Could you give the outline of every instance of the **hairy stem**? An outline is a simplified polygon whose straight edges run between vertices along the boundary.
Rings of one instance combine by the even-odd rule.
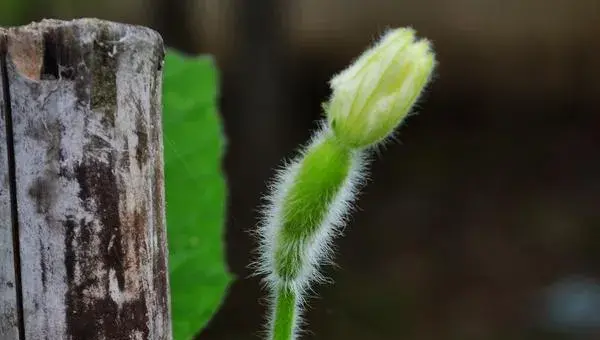
[[[291,282],[296,281],[301,274],[302,269],[308,265],[306,255],[318,233],[322,232],[329,226],[323,221],[332,208],[332,203],[342,190],[352,165],[350,150],[342,147],[333,139],[331,135],[327,135],[322,141],[311,146],[306,152],[288,194],[281,203],[283,216],[275,250],[275,271],[278,276],[285,281]]]
[[[296,326],[298,309],[297,310],[298,296],[294,290],[284,285],[277,288],[275,306],[271,332],[272,336],[271,337],[272,340],[290,340],[294,339]]]
[[[273,308],[270,323],[270,340],[294,340],[296,336],[301,310],[300,303],[304,289],[313,281],[319,281],[318,267],[330,257],[329,243],[336,234],[336,228],[342,224],[343,218],[353,197],[363,159],[355,152],[339,143],[328,128],[317,135],[286,174],[279,178],[274,190],[282,195],[272,199],[272,207],[277,209],[277,214],[271,214],[274,218],[268,226],[274,228],[272,235],[265,244],[269,250],[266,258],[270,266],[264,269],[272,280],[270,286],[273,296]]]

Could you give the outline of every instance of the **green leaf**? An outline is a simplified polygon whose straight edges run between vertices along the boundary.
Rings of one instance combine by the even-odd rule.
[[[163,115],[167,228],[169,245],[169,263],[174,340],[191,340],[207,323],[219,307],[232,278],[227,269],[224,257],[223,230],[225,214],[226,186],[221,169],[221,163],[225,145],[222,126],[217,109],[218,75],[212,57],[188,57],[170,49],[165,57],[163,95]]]

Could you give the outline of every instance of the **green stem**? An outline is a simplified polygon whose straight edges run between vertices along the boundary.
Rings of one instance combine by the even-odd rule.
[[[309,260],[305,258],[307,249],[312,246],[313,241],[319,233],[326,232],[327,225],[322,222],[332,208],[332,204],[344,186],[352,167],[352,156],[351,151],[338,143],[334,136],[327,134],[307,149],[300,163],[300,167],[293,180],[292,184],[282,202],[276,202],[282,206],[281,228],[277,235],[277,242],[274,248],[275,254],[275,274],[285,282],[293,282],[300,283],[302,272],[308,265]]]
[[[276,297],[271,334],[271,340],[292,340],[294,339],[297,315],[296,316],[297,310],[296,306],[297,304],[297,295],[293,290],[283,285],[278,287],[276,293]]]

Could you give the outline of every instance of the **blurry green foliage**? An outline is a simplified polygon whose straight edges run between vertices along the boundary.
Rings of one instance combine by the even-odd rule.
[[[187,57],[170,49],[166,55],[164,68],[163,113],[167,215],[167,225],[170,257],[169,262],[174,340],[189,340],[204,327],[219,307],[231,278],[226,268],[223,246],[223,228],[225,215],[226,185],[221,169],[221,163],[225,142],[222,131],[222,125],[217,111],[218,75],[213,60],[209,57]]]
[[[27,2],[24,0],[0,0],[0,26],[9,26],[21,24],[24,18],[25,14],[26,6]]]

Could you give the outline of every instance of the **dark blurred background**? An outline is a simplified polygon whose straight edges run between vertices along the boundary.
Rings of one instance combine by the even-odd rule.
[[[337,267],[326,270],[336,284],[317,287],[318,297],[311,300],[307,317],[310,331],[304,339],[482,339],[600,339],[600,109],[600,0],[395,0],[115,0],[93,1],[65,0],[12,0],[14,15],[0,14],[4,24],[21,24],[44,18],[96,17],[157,28],[168,45],[191,53],[214,54],[222,74],[221,109],[229,145],[224,165],[230,189],[226,242],[229,267],[237,277],[222,307],[199,339],[258,339],[265,307],[257,279],[247,279],[250,252],[255,246],[247,233],[257,221],[256,205],[274,168],[310,135],[320,114],[320,104],[329,97],[328,78],[343,68],[388,27],[409,26],[433,41],[439,62],[436,78],[417,111],[400,130],[399,143],[390,146],[373,165],[372,176],[344,237],[338,240]]]

